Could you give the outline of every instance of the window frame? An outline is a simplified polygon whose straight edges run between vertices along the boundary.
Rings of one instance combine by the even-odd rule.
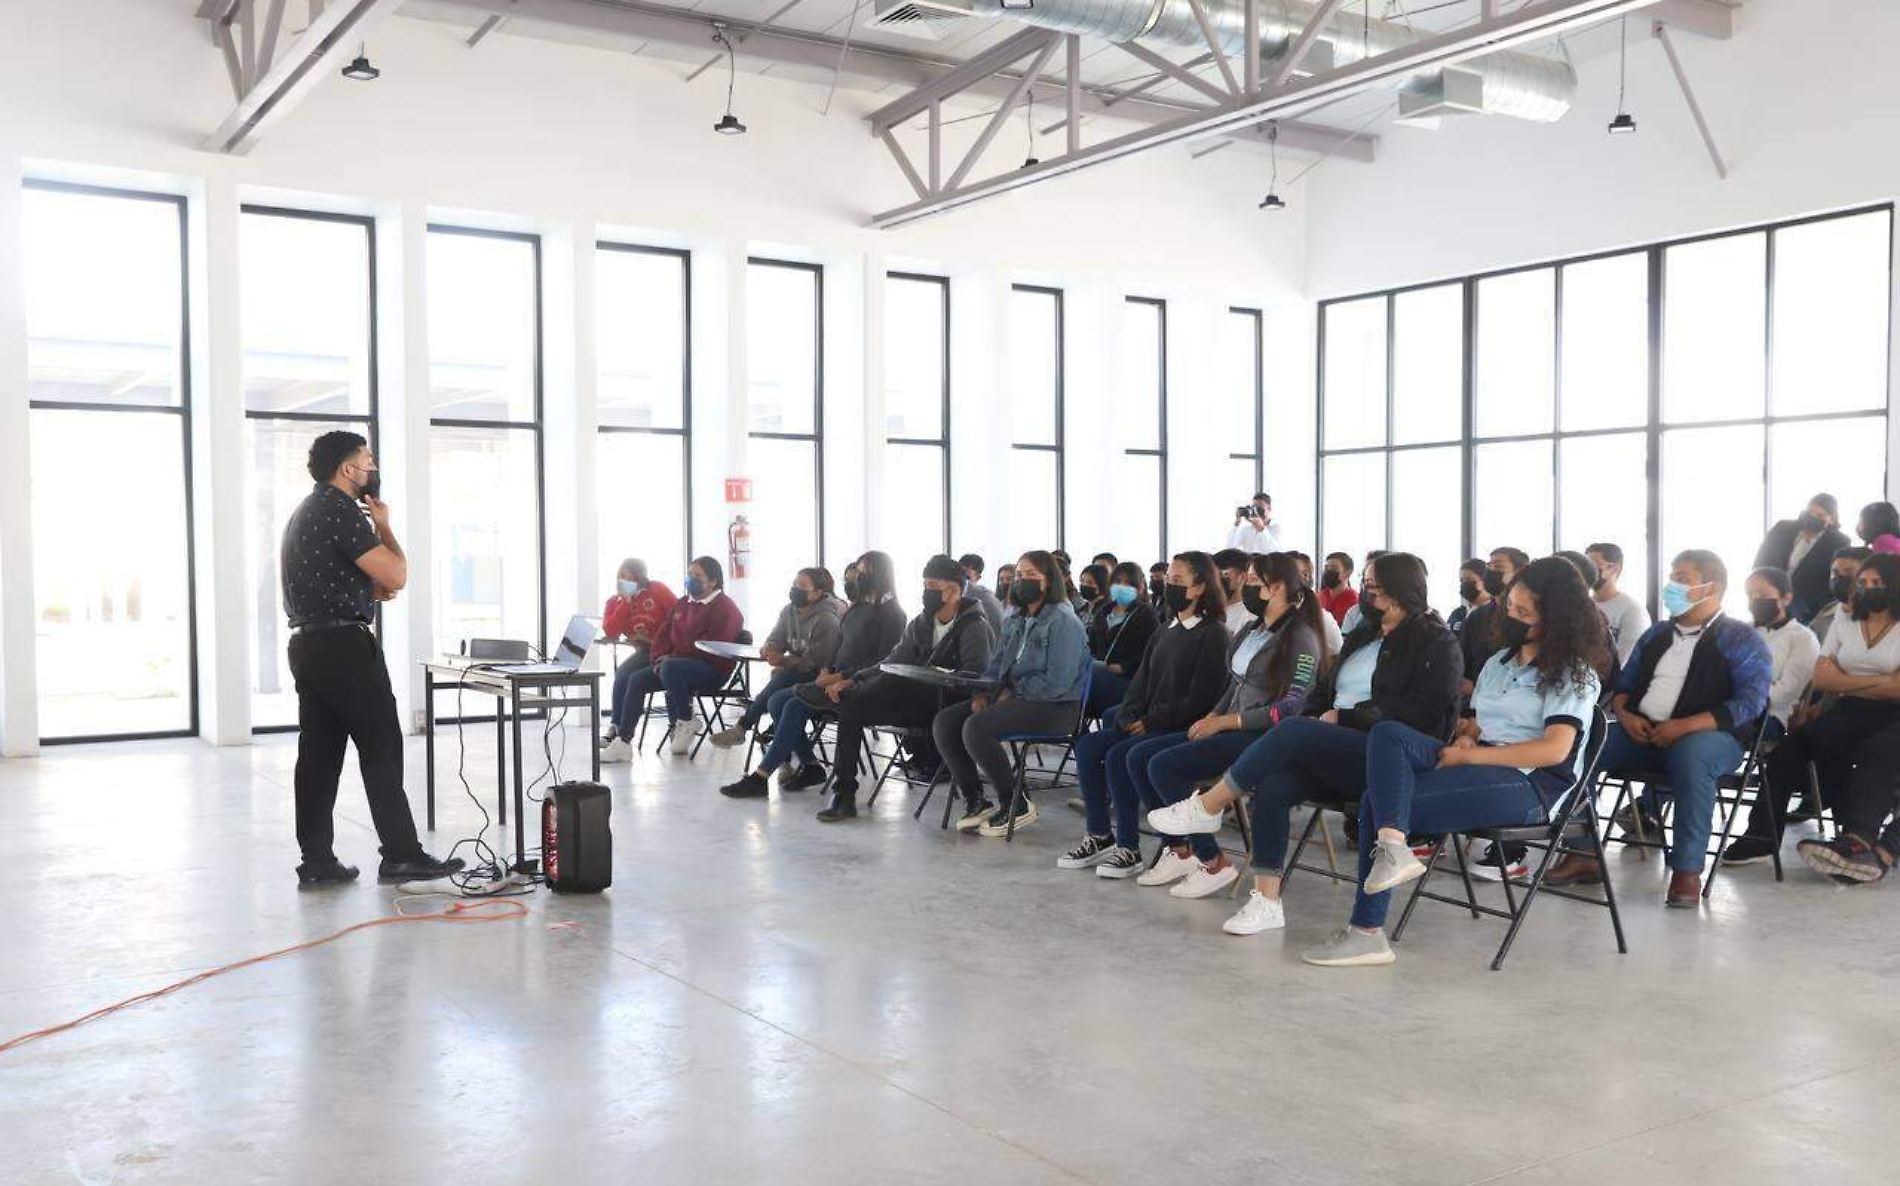
[[[1166,299],[1126,294],[1123,305],[1139,305],[1151,307],[1157,316],[1157,412],[1159,420],[1156,447],[1124,447],[1121,451],[1124,456],[1155,457],[1158,463],[1158,497],[1157,502],[1159,525],[1158,556],[1169,556],[1168,540],[1169,528],[1168,398],[1169,340],[1168,304]]]
[[[1227,458],[1231,461],[1252,460],[1254,473],[1253,490],[1258,491],[1265,490],[1265,471],[1264,462],[1265,448],[1264,351],[1264,313],[1263,309],[1230,305],[1226,311],[1229,316],[1239,316],[1250,320],[1250,338],[1253,352],[1251,405],[1253,417],[1252,453],[1230,452]]]
[[[34,410],[129,413],[177,416],[181,442],[186,573],[186,627],[187,725],[184,729],[38,736],[42,746],[196,737],[201,729],[196,544],[196,512],[194,496],[194,425],[192,390],[192,361],[191,250],[189,204],[184,195],[119,187],[67,182],[26,177],[21,189],[167,204],[175,209],[179,240],[179,329],[178,400],[175,405],[157,406],[114,404],[88,400],[28,400],[29,418]],[[34,609],[36,645],[38,610],[36,596]]]
[[[810,273],[814,286],[813,418],[811,432],[759,431],[751,429],[749,398],[747,410],[747,438],[808,442],[813,446],[816,550],[814,554],[823,563],[826,530],[824,467],[825,399],[825,267],[821,264],[748,254],[746,261],[748,267],[771,267]]]
[[[922,283],[938,286],[942,298],[940,323],[941,359],[939,386],[941,437],[895,437],[885,434],[884,446],[912,446],[934,448],[941,450],[942,522],[941,551],[948,551],[951,545],[952,491],[952,373],[951,340],[952,294],[949,278],[925,273],[892,270],[886,273],[886,282]],[[883,381],[888,389],[888,356],[885,357]],[[888,342],[889,330],[886,324],[883,332]]]
[[[595,250],[674,258],[680,264],[682,289],[682,411],[679,427],[609,425],[596,422],[597,434],[637,434],[678,437],[682,453],[682,539],[686,541],[685,554],[679,558],[682,573],[690,566],[692,554],[693,490],[692,448],[694,363],[693,354],[692,254],[690,249],[663,247],[602,239],[596,239]]]
[[[1066,320],[1065,291],[1060,288],[1012,282],[1011,293],[1036,294],[1053,298],[1055,342],[1054,359],[1054,424],[1053,443],[1015,441],[1012,434],[1011,449],[1054,454],[1056,484],[1055,497],[1056,547],[1066,548]]]
[[[1662,448],[1665,431],[1760,425],[1764,433],[1761,463],[1763,525],[1774,523],[1772,477],[1774,428],[1782,424],[1880,418],[1891,426],[1891,400],[1884,405],[1806,413],[1778,413],[1773,410],[1776,239],[1782,231],[1823,222],[1884,214],[1888,225],[1888,292],[1892,291],[1896,204],[1890,201],[1865,204],[1801,216],[1341,296],[1319,301],[1316,329],[1315,518],[1324,531],[1324,471],[1328,457],[1382,452],[1386,462],[1386,546],[1391,546],[1392,458],[1399,451],[1456,445],[1462,448],[1461,550],[1466,557],[1477,554],[1476,456],[1479,446],[1525,441],[1551,442],[1552,549],[1557,545],[1563,519],[1563,442],[1574,439],[1641,434],[1645,449],[1645,538],[1641,543],[1647,562],[1648,587],[1642,593],[1653,617],[1657,611],[1660,586],[1667,571],[1662,554]],[[1763,401],[1761,414],[1709,420],[1667,421],[1663,415],[1667,252],[1672,248],[1749,235],[1765,236]],[[1568,267],[1636,254],[1646,258],[1646,416],[1641,423],[1584,429],[1563,430],[1564,276]],[[1546,269],[1553,271],[1552,428],[1543,432],[1481,436],[1475,434],[1476,356],[1479,330],[1477,288],[1484,280]],[[1428,442],[1392,443],[1396,298],[1404,293],[1459,284],[1463,293],[1461,424],[1458,436]],[[1326,449],[1326,321],[1331,305],[1379,297],[1386,303],[1385,444]],[[1890,300],[1886,327],[1891,343],[1896,310]],[[1891,465],[1883,473],[1883,491],[1891,479]],[[1886,390],[1891,391],[1892,367],[1889,360]]]
[[[240,220],[248,215],[357,226],[364,231],[367,245],[368,349],[367,387],[368,409],[367,413],[343,413],[337,414],[264,411],[244,407],[244,421],[267,421],[363,425],[372,453],[379,452],[380,401],[378,256],[375,218],[368,216],[311,210],[258,203],[245,203],[240,205]],[[298,724],[259,725],[252,723],[252,735],[286,734],[299,732]],[[383,638],[383,605],[374,605],[372,627],[379,641]]]

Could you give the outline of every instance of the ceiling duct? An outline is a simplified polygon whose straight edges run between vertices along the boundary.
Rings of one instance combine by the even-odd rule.
[[[1484,113],[1552,123],[1567,113],[1578,82],[1569,63],[1509,50],[1460,63],[1450,86],[1438,70],[1414,77],[1403,89],[1412,97],[1404,114],[1416,118],[1459,113]],[[974,13],[1006,17],[1041,28],[1100,37],[1116,42],[1140,41],[1203,48],[1207,45],[1190,0],[1034,0],[1033,9],[1005,8],[1002,0],[969,0]],[[1335,13],[1307,55],[1299,73],[1319,72],[1408,47],[1430,35],[1396,23]],[[1318,8],[1302,0],[1260,0],[1261,51],[1269,61],[1286,53]],[[1237,0],[1202,0],[1203,9],[1223,49],[1234,56],[1245,52],[1244,5]]]
[[[940,41],[961,22],[974,16],[971,5],[963,0],[876,0],[870,27],[893,33],[924,40]]]

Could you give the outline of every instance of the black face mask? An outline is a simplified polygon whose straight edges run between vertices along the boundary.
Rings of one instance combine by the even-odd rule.
[[[942,609],[945,599],[944,593],[939,589],[933,587],[924,589],[922,597],[922,606],[925,616],[936,616]]]
[[[1018,578],[1009,585],[1010,600],[1018,607],[1025,609],[1039,601],[1043,594],[1043,584],[1040,580]]]
[[[854,575],[848,575],[844,578],[843,587],[845,600],[854,602],[858,600],[860,591],[860,584],[858,578]]]
[[[1322,587],[1330,590],[1337,589],[1344,583],[1343,576],[1337,569],[1326,569],[1321,576]]]
[[[1149,583],[1150,599],[1159,602],[1165,598],[1166,581],[1162,578],[1152,578]]]
[[[1854,577],[1842,575],[1833,577],[1830,582],[1829,589],[1831,596],[1837,601],[1846,602],[1853,594]]]
[[[1476,602],[1482,591],[1482,584],[1478,581],[1460,581],[1460,596],[1466,602]]]
[[[1376,626],[1382,624],[1385,613],[1383,605],[1372,603],[1362,591],[1358,606],[1363,620]]]
[[[1257,617],[1264,616],[1269,602],[1263,595],[1263,586],[1243,586],[1242,595],[1242,601],[1249,613]]]
[[[1085,602],[1092,603],[1098,600],[1100,596],[1099,590],[1094,585],[1080,586],[1080,592]]]
[[[1854,591],[1852,603],[1852,618],[1856,621],[1865,621],[1873,614],[1882,612],[1891,613],[1894,607],[1894,600],[1892,592],[1884,588],[1861,588]]]
[[[1164,597],[1169,610],[1177,615],[1186,610],[1191,603],[1187,587],[1182,585],[1168,584],[1165,588]]]
[[[1751,598],[1748,603],[1751,616],[1755,625],[1759,627],[1767,627],[1777,622],[1781,615],[1781,603],[1775,598]]]
[[[811,595],[804,589],[794,586],[789,591],[788,599],[793,607],[802,609],[811,603]]]
[[[1523,647],[1529,639],[1530,625],[1514,618],[1506,617],[1499,623],[1497,636],[1501,646],[1515,651]]]
[[[1486,592],[1495,598],[1504,594],[1507,582],[1503,574],[1493,569],[1487,568],[1483,578],[1483,586]]]
[[[1798,530],[1807,533],[1818,533],[1826,529],[1827,523],[1823,518],[1810,512],[1802,515],[1797,521]]]

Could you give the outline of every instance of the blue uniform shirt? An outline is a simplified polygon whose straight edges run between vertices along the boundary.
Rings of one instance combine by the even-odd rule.
[[[1566,761],[1538,770],[1523,768],[1526,774],[1544,774],[1566,787],[1579,776],[1585,738],[1600,691],[1600,680],[1594,672],[1588,672],[1582,684],[1568,677],[1549,690],[1539,690],[1537,668],[1518,663],[1515,650],[1500,650],[1487,661],[1476,679],[1470,704],[1480,729],[1480,744],[1493,745],[1511,744],[1541,739],[1550,724],[1571,724],[1578,732]]]
[[[1335,683],[1334,709],[1341,710],[1354,707],[1370,698],[1372,681],[1383,640],[1381,636],[1356,650],[1340,664]]]

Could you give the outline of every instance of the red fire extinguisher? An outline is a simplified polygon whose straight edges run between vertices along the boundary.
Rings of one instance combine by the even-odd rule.
[[[741,515],[735,517],[728,531],[730,576],[736,579],[746,579],[751,552],[750,531],[745,516]]]

